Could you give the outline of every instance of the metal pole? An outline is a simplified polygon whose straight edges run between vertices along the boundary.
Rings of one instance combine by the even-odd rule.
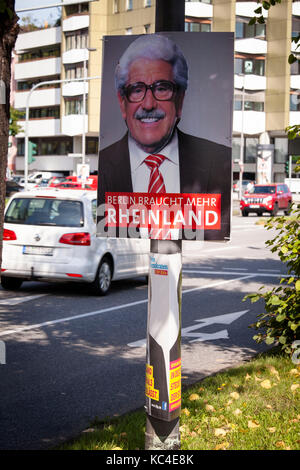
[[[83,106],[82,110],[83,114],[83,122],[82,141],[82,165],[85,165],[85,161],[86,143],[86,91],[85,89],[86,85],[87,67],[87,60],[85,57],[84,62],[84,68],[83,87]]]
[[[244,155],[244,104],[245,98],[244,100],[245,90],[245,76],[243,76],[242,95],[242,109],[241,130],[240,151],[240,160],[239,164],[240,168],[239,179],[239,200],[241,200],[242,194],[242,183],[243,175]]]
[[[292,155],[289,155],[289,188],[291,188],[291,184],[292,170]]]
[[[180,271],[180,279],[176,286],[169,282],[169,292],[162,292],[164,296],[173,295],[178,303],[178,312],[174,314],[178,316],[178,336],[172,348],[175,361],[172,361],[171,353],[164,362],[162,357],[160,363],[156,363],[156,367],[161,368],[156,375],[163,376],[163,370],[166,366],[165,374],[169,374],[169,368],[171,363],[180,363],[176,370],[181,374],[181,356],[180,352],[181,338],[181,293],[182,241],[164,240],[151,240],[150,245],[150,257],[154,254],[166,255],[168,269],[172,269],[173,261],[172,257],[176,257],[174,261],[177,266],[176,274]],[[179,417],[180,411],[180,405],[171,412],[171,402],[170,397],[165,406],[168,406],[168,420],[160,419],[159,413],[155,414],[155,407],[151,412],[151,399],[148,397],[148,405],[146,413],[146,423],[145,446],[145,450],[173,450],[180,449]],[[155,32],[172,31],[184,31],[185,7],[185,0],[156,0]],[[149,311],[151,311],[151,303],[154,297],[162,294],[159,291],[159,282],[156,287],[151,280],[151,261],[150,263],[149,294],[148,310],[147,343],[147,365],[154,354],[152,353],[149,334]],[[169,312],[165,312],[166,318],[165,324],[167,324],[168,319],[172,314],[169,309]],[[181,375],[179,377],[181,390]]]
[[[83,81],[83,78],[73,79],[66,79],[60,80],[46,81],[40,82],[32,87],[28,95],[26,100],[25,129],[25,146],[24,159],[25,157],[24,166],[24,177],[25,181],[24,185],[24,189],[27,190],[28,184],[28,149],[29,131],[28,127],[29,115],[30,99],[33,91],[34,91],[39,87],[43,85],[54,84],[68,83],[78,81]],[[100,76],[95,76],[93,77],[86,77],[85,80],[87,81],[95,79],[100,79]]]

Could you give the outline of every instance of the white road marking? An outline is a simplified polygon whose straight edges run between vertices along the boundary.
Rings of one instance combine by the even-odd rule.
[[[42,297],[49,294],[36,294],[38,295],[24,296],[20,296],[18,297],[1,299],[0,301],[0,305],[9,305],[11,306],[16,305],[32,300]]]
[[[189,341],[191,343],[195,342],[199,342],[218,339],[229,339],[228,330],[224,329],[213,333],[206,333],[196,332],[194,331],[209,325],[216,324],[231,324],[241,316],[248,312],[250,310],[245,310],[236,312],[200,319],[194,321],[198,324],[181,329],[181,337],[183,338],[187,337],[192,338],[196,338]],[[128,344],[129,347],[146,347],[146,338]]]
[[[12,330],[7,330],[0,333],[0,337],[5,336],[21,333],[25,331],[29,331],[34,329],[38,329],[43,327],[84,318],[93,316],[113,311],[131,307],[143,304],[148,303],[148,299],[145,299],[138,301],[106,308],[86,313],[44,322],[37,324],[30,325]],[[212,283],[202,286],[182,290],[182,294],[185,294],[191,292],[208,288],[212,288],[229,283],[249,278],[254,276],[249,275],[245,276],[224,281],[224,280]]]
[[[192,274],[205,274],[226,275],[237,275],[242,273],[240,272],[233,272],[235,271],[226,272],[225,270],[221,271],[211,271],[201,270],[183,269],[183,273]],[[266,276],[271,277],[289,277],[289,275],[287,275],[280,273],[277,274],[268,272],[269,273],[248,272],[250,273],[246,273],[251,277],[262,277]]]

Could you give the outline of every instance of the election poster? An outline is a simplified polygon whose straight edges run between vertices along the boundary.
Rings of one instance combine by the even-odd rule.
[[[226,241],[230,240],[232,170],[231,147],[233,96],[233,60],[234,38],[232,33],[193,33],[174,32],[134,36],[105,36],[104,42],[101,105],[97,235],[102,237],[141,238],[179,240],[205,240]]]

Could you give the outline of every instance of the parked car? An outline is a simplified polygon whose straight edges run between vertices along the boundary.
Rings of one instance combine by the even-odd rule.
[[[1,274],[1,286],[6,289],[18,289],[25,280],[87,282],[95,294],[102,295],[107,293],[113,280],[148,275],[150,241],[145,239],[128,239],[96,238],[96,218],[97,196],[96,191],[61,191],[54,189],[42,188],[33,192],[26,192],[13,196],[6,207],[4,222],[2,265]]]
[[[83,189],[81,183],[77,182],[67,181],[65,181],[61,183],[55,185],[55,188],[60,189],[76,189],[80,190]],[[89,190],[94,190],[90,185],[86,184],[84,185],[84,189]]]
[[[6,183],[6,197],[10,197],[11,196],[15,193],[23,190],[24,188],[19,184],[16,181],[12,180],[7,180]]]
[[[242,180],[242,193],[244,193],[251,185],[255,184],[255,181],[249,180]],[[233,185],[233,191],[235,192],[239,192],[239,180],[234,180]]]
[[[283,183],[275,183],[271,184],[256,184],[249,192],[245,192],[240,202],[240,207],[243,216],[247,216],[251,212],[261,215],[266,212],[271,214],[272,216],[276,215],[279,210],[283,210],[285,215],[289,214],[292,204],[292,195],[287,185]]]

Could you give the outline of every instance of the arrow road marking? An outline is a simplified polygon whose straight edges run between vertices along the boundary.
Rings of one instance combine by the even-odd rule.
[[[182,329],[181,333],[181,337],[196,338],[189,341],[191,343],[199,341],[208,341],[218,339],[229,339],[227,328],[213,333],[208,333],[196,332],[194,331],[210,325],[215,324],[223,324],[228,325],[234,322],[240,317],[250,310],[242,310],[244,311],[235,312],[222,315],[215,316],[207,318],[196,320],[197,324]],[[132,343],[129,343],[128,346],[133,347],[146,347],[146,339],[142,339]]]

